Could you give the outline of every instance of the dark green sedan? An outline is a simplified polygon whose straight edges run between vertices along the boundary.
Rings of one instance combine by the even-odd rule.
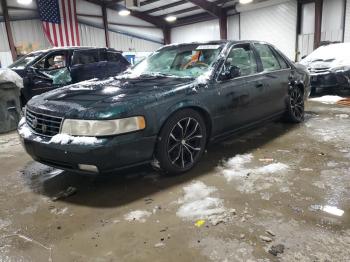
[[[171,45],[163,47],[138,64],[121,75],[101,81],[95,79],[64,87],[33,98],[27,104],[24,117],[19,124],[18,131],[27,152],[37,161],[61,169],[89,173],[109,173],[119,169],[147,163],[152,163],[165,173],[170,174],[182,173],[193,168],[200,159],[208,143],[268,120],[272,120],[283,117],[294,123],[302,122],[304,118],[304,102],[310,92],[308,72],[304,67],[296,65],[274,47],[264,42],[248,41],[216,41],[212,42]]]

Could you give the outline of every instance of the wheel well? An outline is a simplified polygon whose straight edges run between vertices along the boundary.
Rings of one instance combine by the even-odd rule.
[[[209,140],[211,134],[212,128],[212,121],[210,116],[208,112],[202,108],[201,107],[193,106],[190,106],[186,107],[180,108],[171,113],[165,120],[162,125],[161,130],[169,118],[175,114],[176,113],[182,110],[191,109],[199,113],[203,118],[205,122],[206,126],[207,136],[207,140]]]

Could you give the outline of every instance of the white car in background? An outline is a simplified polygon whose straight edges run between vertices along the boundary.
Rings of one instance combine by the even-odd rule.
[[[314,51],[309,55],[301,60],[300,63],[308,68],[311,78],[311,93],[314,94],[321,90],[331,90],[336,92],[340,92],[346,90],[350,90],[350,43],[340,43],[336,44],[332,44],[320,47]]]

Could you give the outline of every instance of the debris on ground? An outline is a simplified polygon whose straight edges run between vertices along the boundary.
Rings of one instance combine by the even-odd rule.
[[[259,160],[259,161],[264,162],[272,162],[275,160],[272,158],[262,158],[260,159]]]
[[[260,235],[259,237],[262,241],[267,242],[271,242],[272,240],[272,238],[266,236]]]
[[[205,224],[205,220],[197,220],[194,225],[199,228],[200,227]]]
[[[154,247],[159,248],[159,247],[163,247],[166,245],[164,243],[160,242],[156,244],[155,243]]]
[[[60,192],[55,196],[50,199],[53,201],[55,201],[69,197],[73,195],[77,192],[77,189],[74,187],[71,186],[69,187],[65,190]]]
[[[145,200],[144,198],[145,204],[151,204],[154,200],[151,198],[146,198]]]
[[[244,239],[245,238],[245,234],[240,234],[240,239]]]
[[[267,251],[271,254],[275,256],[279,255],[277,254],[281,254],[284,252],[285,246],[283,244],[279,244],[274,246],[269,247],[271,248]]]
[[[269,230],[266,230],[266,233],[272,236],[276,236],[276,235],[273,231]]]

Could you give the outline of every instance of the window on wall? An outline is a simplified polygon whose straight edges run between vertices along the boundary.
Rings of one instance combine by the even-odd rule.
[[[257,43],[258,44],[255,44],[256,49],[261,59],[262,64],[265,72],[269,72],[281,69],[281,67],[278,60],[274,54],[272,50],[269,46],[265,44],[261,44]]]

